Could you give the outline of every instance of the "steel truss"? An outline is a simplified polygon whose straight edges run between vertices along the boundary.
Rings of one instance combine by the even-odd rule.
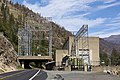
[[[21,56],[25,56],[23,55],[29,56],[33,56],[33,54],[32,47],[33,49],[35,45],[35,41],[37,43],[38,41],[38,44],[41,39],[41,35],[43,33],[41,32],[46,33],[49,35],[44,35],[49,39],[47,39],[49,42],[49,47],[48,52],[50,57],[52,54],[51,55],[52,51],[52,27],[51,27],[48,29],[30,29],[30,28],[28,25],[27,27],[21,28],[19,28],[18,33],[18,55]]]
[[[85,64],[90,65],[90,60],[89,49],[89,45],[88,32],[88,25],[83,25],[80,29],[76,34],[74,40],[74,42],[72,48],[73,48],[71,52],[72,52],[72,54],[78,58],[81,58],[83,60],[83,64],[82,62],[83,66]]]

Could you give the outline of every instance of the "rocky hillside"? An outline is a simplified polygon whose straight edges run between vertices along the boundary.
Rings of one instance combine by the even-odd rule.
[[[24,19],[26,21],[28,26],[30,26],[30,27],[35,29],[35,28],[39,29],[43,29],[50,28],[52,25],[52,30],[53,36],[52,34],[53,38],[53,47],[60,49],[61,49],[63,44],[66,40],[68,37],[69,36],[73,35],[72,34],[72,33],[68,31],[62,26],[58,25],[58,24],[53,22],[50,20],[48,20],[53,18],[48,17],[50,18],[46,17],[44,17],[38,13],[34,13],[33,11],[28,9],[28,8],[23,5],[17,4],[19,3],[13,4],[12,3],[8,5],[10,9],[10,12],[14,14],[15,17],[16,18],[20,18],[18,17],[23,16],[21,20],[21,22],[23,22],[22,24],[24,24]],[[14,10],[14,13],[13,12]]]
[[[106,38],[103,39],[107,41],[109,41],[107,42],[113,43],[117,45],[118,43],[120,46],[120,35],[111,35],[110,37]]]
[[[103,38],[103,40],[101,37],[100,42],[100,52],[104,52],[110,55],[113,49],[113,48],[117,50],[117,52],[119,52],[120,54],[120,35],[113,35],[107,38]]]
[[[19,64],[19,61],[18,63],[16,52],[13,47],[11,43],[10,44],[10,40],[9,42],[6,37],[4,37],[0,32],[0,70],[4,71],[8,71],[15,70]]]
[[[0,21],[0,31],[4,32],[5,36],[11,41],[16,51],[17,51],[18,40],[16,39],[18,39],[16,33],[17,35],[18,29],[19,28],[21,28],[25,26],[25,24],[28,26],[30,26],[30,28],[35,29],[43,29],[50,28],[52,25],[53,37],[53,46],[56,50],[57,47],[57,49],[61,49],[63,44],[68,37],[68,36],[73,35],[68,31],[63,28],[65,27],[62,27],[59,25],[51,21],[50,21],[45,17],[44,17],[37,13],[35,13],[31,10],[30,10],[26,7],[23,5],[21,5],[17,3],[13,4],[11,1],[9,2],[6,0],[5,1],[7,2],[0,2],[1,9],[0,12],[1,15],[0,18],[1,16]]]
[[[100,60],[105,62],[105,65],[120,65],[120,44],[119,43],[120,39],[119,35],[113,35],[107,38],[101,39],[100,40]]]

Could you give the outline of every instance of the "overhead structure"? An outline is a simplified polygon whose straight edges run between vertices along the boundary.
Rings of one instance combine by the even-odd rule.
[[[19,28],[18,33],[18,55],[21,56],[32,56],[36,55],[37,57],[37,55],[42,53],[43,52],[39,52],[41,51],[39,50],[43,48],[41,45],[42,42],[40,41],[46,42],[45,41],[45,40],[48,41],[44,44],[46,45],[47,43],[48,47],[49,48],[44,48],[47,52],[45,53],[48,54],[50,56],[52,56],[52,28],[46,29],[38,29],[40,28],[36,29],[34,29],[27,27],[23,27],[25,28]]]
[[[80,29],[76,34],[74,40],[74,42],[72,48],[72,52],[71,50],[72,53],[71,54],[77,57],[78,58],[79,58],[83,60],[82,63],[83,65],[86,64],[90,65],[90,60],[89,49],[89,45],[88,32],[88,25],[83,25]]]
[[[33,16],[32,14],[25,13],[26,16],[25,19],[24,27],[23,28],[19,28],[18,31],[18,55],[21,56],[28,55],[26,56],[31,56],[40,54],[43,52],[40,52],[40,49],[43,49],[43,46],[39,46],[43,43],[40,41],[47,40],[43,42],[46,42],[47,41],[48,48],[44,48],[47,53],[45,54],[49,54],[47,55],[52,56],[52,21],[51,23],[52,18],[50,17],[42,18],[40,19],[44,22],[41,24],[37,24],[36,26],[36,23],[34,21],[34,17],[30,17],[30,19],[28,15]]]

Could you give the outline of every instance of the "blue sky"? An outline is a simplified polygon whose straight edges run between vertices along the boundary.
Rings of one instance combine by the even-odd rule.
[[[120,0],[11,0],[14,2],[19,2],[19,3],[24,5],[31,9],[35,12],[37,12],[41,14],[42,16],[47,17],[52,17],[52,20],[58,24],[65,27],[65,29],[69,30],[70,31],[78,31],[83,24],[88,24],[89,28],[89,35],[92,36],[97,36],[101,37],[101,38],[110,36],[111,35],[115,35],[120,34]]]

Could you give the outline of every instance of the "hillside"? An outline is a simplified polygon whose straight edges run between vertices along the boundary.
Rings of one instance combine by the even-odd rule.
[[[111,35],[111,36],[106,38],[100,39],[100,46],[101,50],[107,52],[107,54],[111,54],[111,53],[113,49],[113,48],[117,50],[119,53],[120,51],[120,35]]]
[[[117,44],[120,45],[120,35],[112,35],[109,37],[103,39],[107,41],[109,41],[107,42],[113,43],[117,45]]]
[[[100,60],[105,62],[105,65],[119,65],[120,63],[120,46],[119,42],[120,38],[119,40],[119,35],[114,35],[116,36],[113,35],[107,38],[101,39],[100,40]]]
[[[9,2],[6,0],[4,1],[6,2],[0,2],[0,31],[3,32],[4,32],[4,34],[13,45],[16,51],[17,51],[18,47],[17,49],[18,43],[18,38],[17,36],[18,32],[18,28],[20,28],[24,27],[27,22],[28,27],[29,26],[31,27],[29,28],[35,29],[40,28],[38,29],[43,29],[50,28],[52,25],[53,41],[53,48],[56,49],[61,49],[63,44],[66,40],[67,38],[69,38],[67,37],[72,35],[72,33],[64,29],[64,27],[62,27],[59,25],[53,22],[48,20],[47,18],[42,16],[38,13],[34,13],[33,11],[28,9],[28,8],[23,5],[21,5],[17,3],[13,4],[11,1]],[[113,47],[114,48],[119,52],[120,52],[120,35],[113,35],[107,38],[101,39],[100,40],[100,53],[105,52],[110,55],[112,51]]]
[[[68,37],[68,36],[73,35],[68,31],[63,28],[65,27],[62,27],[59,25],[51,21],[48,21],[48,19],[44,17],[37,13],[35,13],[31,10],[30,10],[26,7],[23,5],[21,5],[17,3],[13,4],[11,1],[9,2],[6,0],[4,1],[6,2],[0,2],[1,9],[0,12],[1,16],[0,17],[0,31],[3,32],[4,32],[4,34],[12,43],[16,51],[17,51],[18,39],[16,34],[18,33],[18,28],[21,28],[25,26],[25,24],[31,26],[29,27],[33,29],[37,28],[41,29],[45,28],[44,29],[51,27],[49,26],[52,26],[53,40],[53,47],[56,49],[61,49],[63,44]],[[46,26],[46,22],[48,23]]]
[[[10,41],[6,40],[8,39],[1,34],[3,33],[0,33],[0,70],[5,72],[6,71],[16,70],[16,69],[19,65],[19,61],[18,63],[16,52],[13,47]]]

